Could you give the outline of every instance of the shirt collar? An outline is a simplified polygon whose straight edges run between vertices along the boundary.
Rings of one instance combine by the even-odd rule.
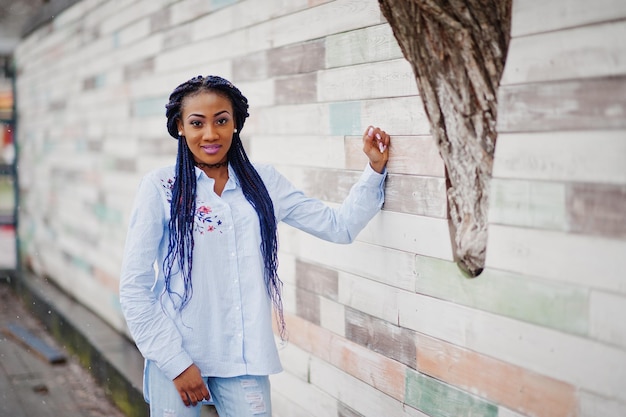
[[[228,182],[233,181],[236,187],[240,187],[240,183],[238,178],[233,168],[231,163],[229,163],[228,166],[229,179],[227,183],[227,187],[228,186]],[[196,179],[198,181],[202,175],[206,175],[203,170],[196,166],[194,167],[195,171]]]

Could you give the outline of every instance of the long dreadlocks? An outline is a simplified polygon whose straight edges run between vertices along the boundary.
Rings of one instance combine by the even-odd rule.
[[[277,320],[281,338],[285,337],[285,323],[283,313],[281,294],[282,283],[277,274],[277,227],[272,201],[266,188],[258,173],[249,160],[241,142],[239,135],[248,116],[248,100],[232,83],[218,76],[197,76],[183,83],[174,89],[166,106],[167,128],[170,135],[178,140],[178,151],[176,165],[176,176],[172,190],[172,196],[170,212],[171,216],[169,224],[170,236],[167,255],[164,261],[165,288],[171,296],[171,274],[176,263],[182,275],[184,287],[180,308],[182,310],[190,300],[193,290],[191,275],[194,240],[193,235],[196,189],[196,180],[193,156],[184,138],[178,135],[177,122],[181,117],[183,100],[187,97],[203,92],[212,92],[223,95],[229,99],[232,105],[236,130],[227,157],[241,185],[244,196],[256,211],[259,219],[262,243],[261,250],[264,262],[264,277],[267,291],[277,313]]]

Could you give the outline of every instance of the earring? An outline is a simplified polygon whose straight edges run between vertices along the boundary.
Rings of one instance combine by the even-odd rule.
[[[236,129],[234,129],[233,133],[238,133],[238,130]]]
[[[182,131],[178,131],[178,135],[181,136],[183,135]]]

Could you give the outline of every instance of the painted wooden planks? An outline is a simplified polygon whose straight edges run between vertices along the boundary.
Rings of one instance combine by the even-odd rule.
[[[622,41],[626,36],[626,20],[597,25],[577,27],[572,29],[517,38],[513,38],[509,47],[510,52],[507,56],[506,66],[501,81],[501,85],[510,85],[515,84],[616,76],[626,73],[626,45]]]
[[[626,251],[626,241],[621,240],[551,231],[527,229],[497,225],[489,225],[489,244],[487,250],[486,266],[526,275],[540,277],[555,281],[622,293],[626,293],[626,283],[621,272],[626,268],[626,259],[623,255]]]
[[[626,76],[617,76],[609,78],[597,78],[535,84],[526,84],[500,87],[498,95],[499,113],[497,129],[501,132],[515,132],[622,129],[626,127]]]
[[[620,0],[596,0],[591,8],[586,0],[574,0],[545,2],[541,0],[515,0],[513,3],[511,32],[513,37],[534,33],[553,31],[566,28],[596,24],[597,23],[618,20],[626,17],[626,4]]]
[[[493,174],[494,178],[505,178],[563,182],[626,184],[626,166],[623,161],[626,156],[626,130],[592,130],[572,131],[503,133],[499,135],[495,153]]]

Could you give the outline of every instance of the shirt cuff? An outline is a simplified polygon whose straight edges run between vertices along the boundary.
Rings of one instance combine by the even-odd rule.
[[[368,162],[360,178],[360,182],[367,183],[365,184],[376,186],[381,186],[385,179],[387,175],[387,171],[386,166],[381,174],[374,170]]]
[[[193,362],[187,353],[183,351],[168,361],[160,367],[161,371],[171,380],[172,380],[178,376],[190,366],[194,363]]]

